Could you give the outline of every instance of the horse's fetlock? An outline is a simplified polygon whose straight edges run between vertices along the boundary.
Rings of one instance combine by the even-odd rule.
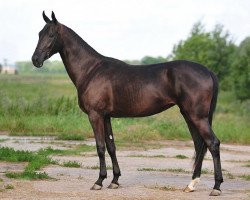
[[[107,177],[107,173],[101,172],[99,175],[101,179],[106,179]]]

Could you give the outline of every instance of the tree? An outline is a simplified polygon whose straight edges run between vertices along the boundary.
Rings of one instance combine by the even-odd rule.
[[[156,57],[146,56],[141,59],[141,64],[146,65],[151,64],[162,63],[168,61],[168,59],[161,56]]]
[[[236,47],[233,42],[230,38],[230,36],[228,32],[223,31],[223,26],[217,24],[212,32],[206,32],[203,25],[199,22],[194,24],[189,37],[185,40],[181,40],[178,44],[174,46],[173,50],[172,59],[182,59],[189,60],[200,63],[206,66],[216,73],[216,74],[221,82],[229,73],[232,61],[232,57],[234,53]]]
[[[250,99],[250,37],[247,37],[247,38],[243,40],[236,51],[235,55],[235,59],[233,63],[232,73],[232,77],[234,84],[234,90],[237,98],[241,100],[243,100]]]

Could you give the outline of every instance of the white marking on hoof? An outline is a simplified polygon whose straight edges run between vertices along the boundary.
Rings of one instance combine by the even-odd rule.
[[[193,192],[195,189],[196,185],[200,182],[200,178],[196,178],[192,180],[191,180],[189,184],[184,190],[184,192]]]
[[[112,183],[107,187],[110,189],[117,189],[119,186],[119,184]]]
[[[101,190],[102,186],[95,184],[91,187],[91,190]]]
[[[113,138],[112,135],[109,136],[110,140],[114,139]]]
[[[213,189],[209,196],[217,196],[221,195],[221,191],[216,189]]]
[[[190,186],[186,186],[186,187],[183,191],[188,193],[189,192],[193,192],[195,190],[188,187]]]

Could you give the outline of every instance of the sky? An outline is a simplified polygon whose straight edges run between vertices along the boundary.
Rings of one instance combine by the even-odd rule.
[[[42,17],[42,13],[43,9],[49,17],[52,11],[53,10],[59,22],[71,28],[77,33],[91,46],[100,53],[106,56],[112,57],[124,60],[140,59],[146,55],[155,56],[168,56],[172,51],[174,44],[187,38],[194,23],[201,21],[205,26],[207,31],[211,31],[217,23],[224,25],[224,29],[228,30],[236,44],[239,44],[245,37],[250,36],[250,0],[211,0],[207,1],[201,0],[69,0],[0,0],[0,64],[6,58],[9,64],[13,64],[17,61],[21,61],[30,60],[38,41],[38,32],[42,29],[45,24]],[[50,58],[53,60],[61,60],[58,54]]]

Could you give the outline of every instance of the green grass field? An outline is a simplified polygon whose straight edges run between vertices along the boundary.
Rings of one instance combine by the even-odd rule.
[[[82,140],[86,138],[94,137],[86,114],[82,113],[78,107],[76,92],[74,86],[67,75],[37,75],[0,75],[0,131],[6,131],[11,135],[29,135],[33,136],[44,135],[53,135],[58,137],[58,139],[67,139]],[[184,120],[179,112],[178,106],[156,115],[144,118],[136,118],[114,119],[112,121],[115,138],[119,141],[134,142],[140,142],[152,140],[174,139],[179,140],[189,140],[191,138]],[[213,124],[215,133],[223,143],[231,143],[250,144],[250,102],[243,103],[236,101],[232,93],[220,91],[219,98]]]

